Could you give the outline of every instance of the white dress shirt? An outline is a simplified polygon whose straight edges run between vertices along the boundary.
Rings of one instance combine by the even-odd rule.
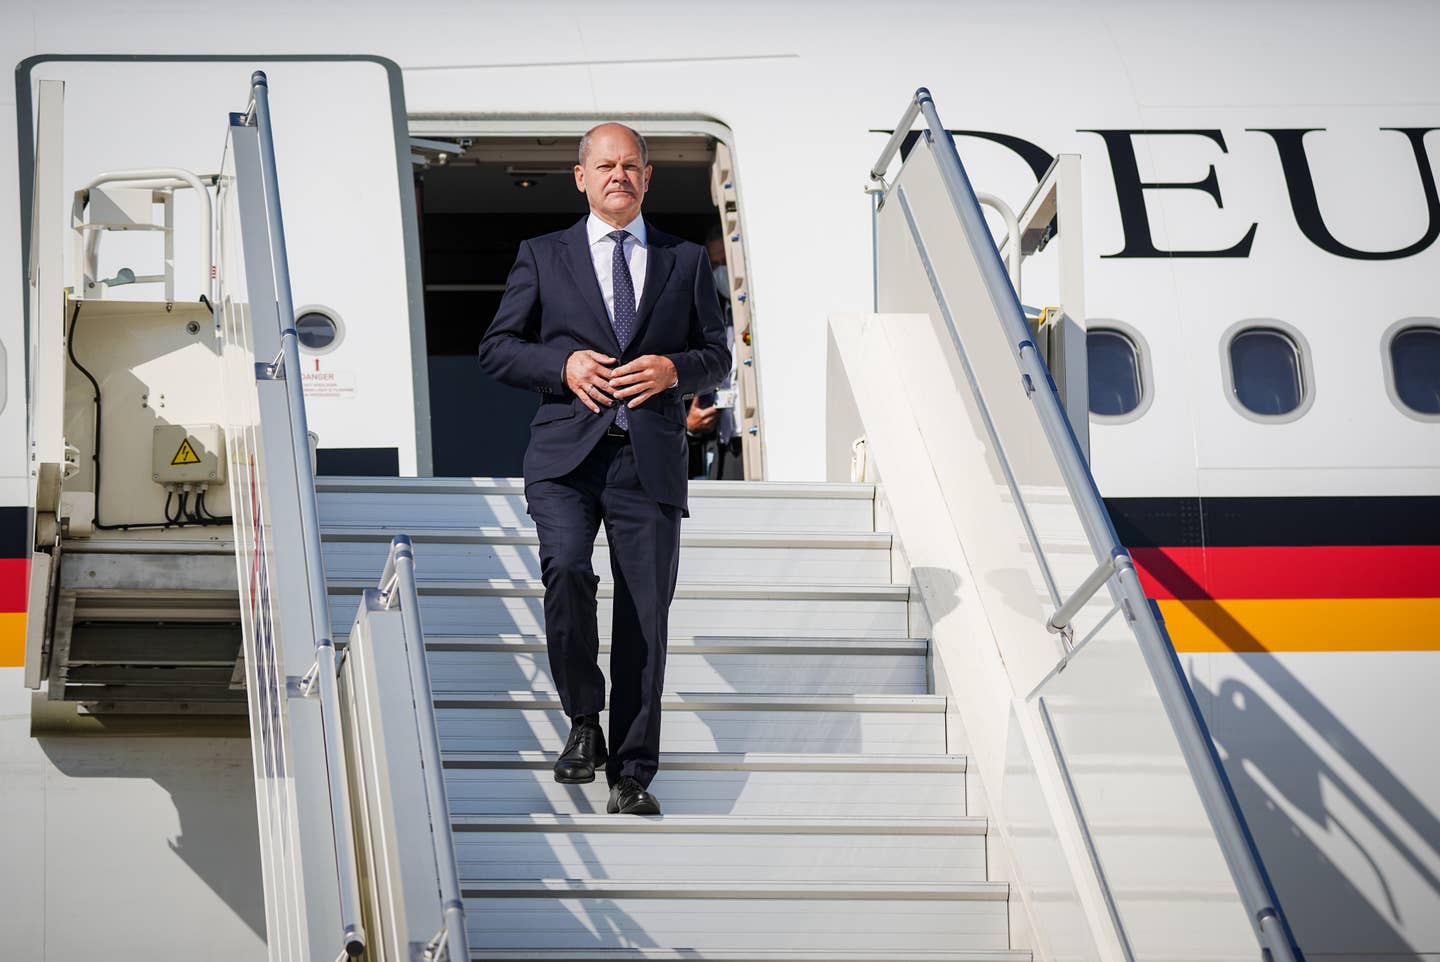
[[[607,312],[613,326],[614,321],[613,262],[615,242],[607,236],[615,229],[592,213],[587,218],[587,230],[593,266]],[[643,217],[638,216],[623,228],[632,235],[623,241],[626,260],[635,292],[637,317],[644,288],[647,263],[647,236]]]

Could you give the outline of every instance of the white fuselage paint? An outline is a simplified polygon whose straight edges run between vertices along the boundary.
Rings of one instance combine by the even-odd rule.
[[[161,165],[217,168],[228,111],[243,108],[250,68],[269,68],[282,152],[308,131],[313,145],[281,166],[296,302],[337,306],[351,340],[325,362],[354,380],[355,396],[314,403],[311,423],[335,446],[397,446],[403,473],[417,464],[407,345],[393,147],[346,138],[347,118],[389,110],[383,82],[287,95],[306,67],[265,63],[270,53],[375,54],[400,65],[409,114],[713,117],[731,130],[748,249],[768,480],[816,480],[824,474],[825,318],[871,305],[870,214],[864,175],[915,86],[928,85],[950,127],[1004,134],[1082,157],[1087,316],[1133,327],[1148,344],[1155,397],[1144,416],[1129,424],[1091,424],[1092,464],[1106,497],[1421,495],[1440,492],[1440,426],[1403,415],[1386,392],[1381,335],[1401,318],[1434,316],[1440,244],[1396,260],[1355,259],[1322,250],[1297,226],[1275,138],[1263,130],[1318,128],[1304,140],[1323,222],[1341,245],[1381,252],[1413,245],[1429,227],[1416,158],[1400,129],[1440,126],[1439,9],[1427,3],[1162,5],[1127,2],[1074,5],[663,4],[160,4],[126,12],[87,0],[61,5],[11,0],[0,15],[0,58],[10,64],[40,54],[256,55],[253,64],[38,63],[31,77],[67,80],[67,194],[103,168]],[[1280,893],[1310,958],[1440,958],[1440,782],[1426,737],[1440,726],[1433,695],[1440,664],[1434,651],[1183,656],[1273,871],[1296,884]],[[123,959],[126,934],[173,926],[165,941],[192,948],[221,939],[229,958],[260,958],[255,892],[232,889],[259,880],[242,749],[193,738],[120,766],[141,749],[111,739],[50,744],[30,737],[20,668],[0,668],[0,863],[0,929],[23,933],[15,958],[73,959],[97,944]],[[1240,418],[1223,393],[1221,336],[1239,320],[1277,318],[1300,330],[1310,352],[1316,400],[1303,418],[1282,426]],[[0,151],[0,264],[6,404],[0,412],[0,491],[28,490],[17,150]],[[1143,190],[1150,239],[1159,251],[1223,250],[1251,237],[1247,257],[1115,257],[1130,246],[1104,131],[1152,131],[1132,138],[1142,182],[1192,184],[1213,174],[1223,204],[1199,189]],[[958,141],[974,185],[1019,207],[1035,182],[1031,168],[1008,148],[969,136]],[[97,917],[85,899],[111,903],[140,875],[156,899]],[[373,166],[367,191],[335,195],[327,171]],[[200,934],[174,925],[172,898],[191,916],[219,921]],[[0,91],[0,126],[15,131],[18,116],[10,85]],[[1037,261],[1024,301],[1045,304],[1046,267]],[[221,771],[205,804],[187,797],[204,771]],[[211,839],[201,861],[186,858],[192,824]],[[374,239],[360,248],[326,243],[340,235]],[[1440,139],[1425,139],[1433,172]],[[1228,711],[1205,693],[1226,692]]]

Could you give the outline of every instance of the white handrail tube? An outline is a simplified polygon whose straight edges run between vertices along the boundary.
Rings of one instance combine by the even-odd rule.
[[[213,302],[212,277],[213,251],[213,209],[208,189],[200,177],[192,172],[179,168],[143,168],[139,169],[103,172],[91,180],[77,194],[77,198],[94,188],[109,183],[123,183],[136,188],[158,190],[168,190],[182,185],[195,190],[201,200],[202,258],[202,279],[200,290]],[[87,263],[98,256],[98,238],[92,235],[92,240],[87,243],[86,251]]]
[[[450,811],[443,773],[441,747],[431,704],[432,692],[420,615],[413,546],[408,536],[401,534],[394,537],[379,586],[388,608],[398,602],[410,659],[410,675],[431,826],[431,836],[437,869],[444,927],[433,941],[444,945],[450,961],[470,959],[465,921],[464,907],[449,818]]]
[[[1116,574],[1106,579],[1139,640],[1140,649],[1262,951],[1267,962],[1299,962],[1300,953],[1276,897],[1173,648],[1155,616],[1141,586],[1130,556],[1119,540],[1047,368],[1033,340],[1021,306],[994,244],[973,246],[989,298],[1007,336],[1043,430],[1096,558],[1112,558]],[[924,116],[939,175],[967,238],[990,237],[989,229],[950,135],[939,119],[930,92],[922,86],[906,109],[901,127],[907,129],[917,113]],[[870,173],[878,181],[904,136],[899,127]],[[996,455],[1004,465],[1004,450],[996,447]],[[1021,492],[1011,483],[1018,505]]]
[[[317,664],[316,684],[321,708],[341,913],[344,952],[353,958],[363,954],[366,942],[361,922],[357,862],[348,791],[348,782],[337,687],[335,650],[330,630],[314,473],[311,464],[300,358],[282,218],[266,75],[256,70],[251,79],[255,109],[254,119],[261,146],[260,159],[265,189],[279,323],[283,324],[281,343],[290,418],[290,432],[300,498],[301,530],[311,606],[311,617]]]
[[[1017,216],[1012,208],[1003,200],[992,194],[979,192],[975,195],[980,204],[991,208],[1001,215],[1005,225],[1008,240],[1007,257],[1010,278],[1018,299],[1021,294],[1021,271],[1022,259],[1020,230]]]

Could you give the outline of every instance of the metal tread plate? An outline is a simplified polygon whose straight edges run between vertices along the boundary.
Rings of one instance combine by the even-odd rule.
[[[538,545],[538,533],[534,527],[493,526],[439,527],[409,528],[397,525],[324,525],[321,538],[328,544],[386,542],[397,535],[405,534],[416,544],[495,544]],[[887,532],[807,531],[786,532],[782,535],[771,531],[742,531],[687,530],[682,526],[681,547],[732,547],[740,549],[767,548],[855,548],[888,551],[892,548],[893,536]],[[597,532],[596,545],[608,544],[604,528]]]
[[[471,962],[1032,962],[1032,953],[1027,950],[938,951],[908,950],[898,951],[772,950],[678,949],[655,947],[629,947],[550,950],[533,950],[475,949],[470,952]]]
[[[316,493],[395,493],[524,494],[524,481],[520,478],[396,478],[324,476],[316,479]],[[876,485],[865,483],[817,482],[711,481],[690,481],[689,490],[691,498],[785,498],[874,500]]]
[[[851,754],[731,753],[717,752],[679,753],[661,752],[660,763],[661,771],[735,771],[739,772],[804,771],[885,773],[943,772],[948,773],[965,773],[968,756],[956,754]],[[558,758],[558,752],[531,751],[481,752],[450,751],[442,754],[445,768],[522,769],[549,770]]]
[[[663,710],[702,711],[757,711],[927,713],[945,713],[947,698],[941,695],[787,694],[746,694],[681,692],[662,695]],[[433,702],[437,709],[561,709],[559,694],[537,691],[513,691],[507,692],[436,695]]]
[[[675,599],[823,601],[909,601],[909,585],[892,584],[870,585],[865,584],[839,585],[710,584],[680,583],[675,590]],[[451,595],[517,597],[544,597],[544,584],[539,579],[478,579],[470,580],[438,579],[431,581],[420,581],[418,587],[421,595]],[[375,586],[375,578],[331,578],[328,582],[331,596],[357,593]],[[613,597],[614,585],[603,581],[598,588],[599,597]]]
[[[906,638],[739,636],[729,637],[717,635],[671,639],[666,648],[670,653],[714,654],[785,655],[807,654],[820,655],[838,654],[855,655],[925,655],[930,647],[927,639]],[[479,636],[426,633],[426,652],[467,652],[542,653],[548,651],[544,635],[499,635]],[[608,653],[613,644],[607,640],[600,643],[599,652]]]
[[[989,827],[985,817],[847,817],[843,818],[734,816],[730,815],[669,815],[623,818],[602,814],[532,814],[528,815],[455,815],[450,818],[456,832],[515,833],[633,833],[646,834],[679,833],[783,835],[912,835],[985,836]]]
[[[736,900],[793,900],[816,901],[845,900],[885,901],[1003,901],[1009,898],[1009,883],[988,881],[941,882],[917,884],[905,882],[786,882],[646,881],[553,879],[485,880],[462,879],[462,892],[465,898],[515,899],[542,898],[564,899],[579,898]]]

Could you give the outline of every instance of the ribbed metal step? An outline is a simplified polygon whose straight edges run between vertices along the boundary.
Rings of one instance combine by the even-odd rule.
[[[468,879],[462,881],[471,946],[482,949],[558,949],[660,946],[677,949],[748,951],[786,949],[865,951],[900,951],[930,949],[939,944],[972,951],[1008,948],[1007,884],[990,882],[916,884],[780,882],[530,880],[486,882]]]
[[[733,639],[678,639],[669,645],[665,675],[666,691],[693,691],[766,693],[867,693],[918,694],[928,692],[927,642],[913,639]],[[430,672],[435,693],[532,690],[555,691],[543,638],[515,638],[456,641],[435,639],[428,645]],[[607,664],[610,644],[602,645],[601,665]]]
[[[664,752],[653,788],[668,815],[795,816],[838,817],[956,817],[966,815],[964,755],[858,755],[834,754],[685,753]],[[553,781],[554,752],[450,752],[445,757],[447,791],[453,815],[552,813],[604,813],[608,796],[603,777],[588,785],[562,785]]]
[[[839,583],[887,584],[891,581],[890,534],[865,532],[692,531],[682,525],[679,581],[710,584],[735,582],[776,584]],[[391,537],[407,532],[417,546],[417,575],[423,582],[439,579],[539,578],[538,536],[533,528],[423,528],[406,531],[388,524],[382,527],[326,527],[324,549],[327,574],[332,578],[369,578],[384,565]],[[611,566],[603,527],[598,536],[593,561],[594,571],[603,581],[611,580]]]
[[[966,816],[966,760],[946,753],[945,699],[929,692],[928,641],[909,637],[909,587],[891,584],[891,538],[874,532],[873,486],[694,482],[682,539],[680,583],[671,609],[661,769],[652,786],[667,814],[649,819],[607,815],[604,774],[589,785],[558,785],[551,770],[571,726],[555,694],[546,654],[537,543],[518,479],[326,479],[319,483],[332,617],[338,631],[349,627],[361,590],[372,586],[392,536],[404,532],[415,541],[428,658],[474,959],[555,962],[607,959],[748,962],[1028,962],[1031,953],[1009,951],[1007,885],[986,881],[986,821]],[[600,578],[601,665],[608,664],[612,584],[603,530],[592,561]]]
[[[830,585],[682,584],[677,587],[669,618],[670,638],[747,635],[770,637],[780,633],[811,637],[850,636],[908,638],[908,585]],[[431,582],[421,586],[422,617],[427,633],[486,635],[543,635],[543,585],[537,580],[457,580]],[[335,632],[344,633],[353,621],[361,590],[373,586],[373,579],[330,579],[330,608]],[[599,588],[599,630],[602,638],[610,636],[612,584],[604,583]]]
[[[318,478],[320,517],[325,525],[366,526],[378,521],[409,532],[426,527],[531,527],[526,508],[521,479],[366,478]],[[690,516],[683,525],[690,530],[813,531],[874,531],[874,485],[749,482],[694,482],[690,484]]]
[[[710,950],[674,949],[648,947],[577,950],[472,950],[472,962],[610,962],[1032,962],[1030,951],[1010,950],[966,951],[914,951],[898,952],[890,950],[863,952],[836,950]]]
[[[463,877],[478,880],[557,878],[614,881],[676,881],[827,882],[840,878],[850,881],[929,883],[980,881],[986,879],[985,818],[840,818],[715,815],[668,815],[646,818],[561,814],[557,815],[461,816],[453,818],[458,864]]]
[[[664,696],[664,743],[671,751],[692,752],[945,752],[944,697],[931,695],[744,695],[684,693]],[[557,696],[548,693],[517,692],[494,694],[439,695],[435,699],[439,731],[444,751],[561,750],[570,727]],[[601,725],[608,724],[608,715],[602,715]]]

